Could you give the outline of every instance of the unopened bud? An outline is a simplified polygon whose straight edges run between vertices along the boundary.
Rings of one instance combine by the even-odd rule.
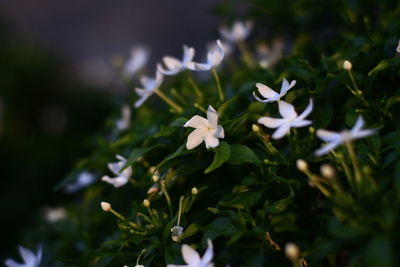
[[[308,169],[308,165],[306,161],[302,159],[298,159],[296,162],[297,167],[299,171],[304,172],[306,172]]]
[[[152,176],[153,183],[154,181],[155,183],[159,181],[159,176],[155,174],[155,175]]]
[[[300,250],[298,246],[296,244],[292,243],[287,243],[285,247],[285,254],[288,259],[294,261],[292,260],[297,260],[299,256]]]
[[[308,128],[310,134],[314,134],[315,132],[315,128],[311,126],[311,127]]]
[[[346,71],[350,71],[352,69],[352,65],[350,61],[346,60],[345,60],[343,64],[343,69],[348,70]]]
[[[158,192],[159,190],[159,186],[158,184],[154,184],[148,189],[147,194],[148,194],[150,195]]]
[[[106,202],[101,202],[101,208],[104,210],[102,211],[109,212],[111,209],[112,208],[110,203]]]
[[[144,199],[143,201],[143,205],[148,208],[149,206],[150,208],[150,201],[148,199]]]
[[[197,195],[198,193],[198,189],[195,187],[193,187],[191,191],[191,192],[193,195]]]
[[[254,133],[258,133],[260,131],[260,127],[258,125],[254,124],[252,126],[252,130]]]
[[[399,55],[400,53],[400,39],[396,50]]]
[[[320,169],[322,176],[328,178],[334,178],[335,176],[335,172],[334,168],[330,165],[326,164],[323,164]]]

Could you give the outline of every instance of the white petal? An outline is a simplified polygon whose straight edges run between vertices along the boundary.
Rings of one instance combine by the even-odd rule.
[[[151,77],[146,76],[142,76],[140,79],[140,81],[143,86],[146,90],[152,90],[154,87],[155,79]]]
[[[207,240],[208,245],[207,249],[201,261],[202,264],[206,264],[210,262],[212,260],[213,256],[213,245],[210,239]]]
[[[171,69],[170,70],[164,69],[162,65],[161,64],[157,64],[157,71],[163,74],[164,75],[173,75],[177,74],[180,70],[179,68]]]
[[[269,87],[261,83],[256,83],[256,86],[260,94],[265,98],[270,98],[279,99],[279,94],[273,90]]]
[[[195,52],[194,48],[184,45],[183,47],[184,51],[182,62],[182,64],[186,67],[188,63],[192,61],[194,57],[195,53]]]
[[[204,135],[204,139],[206,146],[207,150],[209,148],[214,148],[218,146],[219,145],[219,141],[218,138],[217,138],[210,132],[208,132],[208,133]]]
[[[279,100],[279,95],[277,99],[273,98],[266,99],[264,100],[258,97],[254,91],[253,94],[253,95],[255,99],[259,102],[264,103],[268,103],[273,102]]]
[[[197,63],[193,62],[193,64],[188,64],[188,68],[195,71],[207,71],[212,69],[210,68],[214,67],[210,64],[212,63]]]
[[[234,42],[235,41],[233,35],[226,26],[222,26],[219,31],[222,36],[222,37],[231,42]]]
[[[137,108],[141,106],[152,94],[153,93],[151,93],[141,96],[141,98],[136,101],[134,105],[135,108]]]
[[[161,85],[163,81],[164,77],[163,74],[157,71],[156,74],[154,89],[158,89]]]
[[[188,265],[181,265],[169,264],[165,267],[188,267]]]
[[[287,122],[287,120],[285,119],[280,119],[268,117],[260,117],[257,122],[269,128],[275,128],[279,127],[283,124]]]
[[[316,132],[316,135],[321,139],[326,142],[330,142],[332,141],[339,140],[341,139],[341,135],[339,133],[326,130],[322,129],[318,129]]]
[[[289,83],[285,77],[282,82],[282,84],[280,92],[280,97],[283,97],[286,93],[289,90],[293,87],[295,86],[296,82],[296,80],[293,80],[289,85]]]
[[[224,130],[222,126],[220,125],[218,125],[215,130],[214,132],[214,136],[217,138],[221,138],[221,139],[225,137]]]
[[[340,142],[331,142],[329,143],[328,143],[323,146],[319,149],[314,152],[315,155],[320,156],[321,156],[327,153],[335,148],[339,145],[340,145]]]
[[[36,257],[34,253],[31,251],[21,246],[19,246],[19,250],[22,257],[24,261],[24,262],[28,264],[28,266],[35,262],[36,261]]]
[[[135,73],[146,64],[149,58],[149,50],[143,47],[136,47],[131,50],[131,55],[125,66],[125,70],[128,74],[132,75]]]
[[[184,261],[188,264],[192,266],[198,266],[200,262],[200,258],[198,253],[192,248],[188,245],[184,244],[182,246],[182,254]]]
[[[163,61],[166,67],[170,70],[175,69],[179,69],[181,66],[181,62],[177,59],[173,57],[168,56],[164,56],[166,57],[163,57]]]
[[[290,124],[288,123],[281,125],[274,133],[272,136],[272,138],[277,139],[279,139],[286,135],[289,132],[290,128]]]
[[[102,181],[106,182],[112,185],[116,188],[120,187],[126,184],[129,180],[129,178],[124,175],[120,175],[120,176],[113,178],[108,177],[110,176],[104,176],[102,177]]]
[[[114,173],[115,175],[119,175],[119,173],[121,169],[122,166],[118,163],[120,162],[116,162],[112,163],[108,163],[107,165],[110,171]]]
[[[187,149],[190,150],[196,147],[202,143],[204,139],[204,131],[206,130],[200,129],[196,129],[190,133],[187,139],[186,146]]]
[[[311,112],[313,109],[313,102],[311,98],[310,97],[309,103],[305,110],[299,115],[297,119],[302,120],[308,116]]]
[[[211,68],[215,68],[220,64],[224,57],[224,50],[220,41],[221,40],[217,40],[217,46],[215,50],[209,52],[207,56],[207,63],[211,65]]]
[[[357,120],[355,124],[351,130],[351,133],[354,133],[358,131],[362,128],[364,124],[364,120],[362,116],[360,115]]]
[[[201,128],[205,128],[209,127],[209,123],[208,120],[198,115],[194,115],[190,120],[185,123],[183,127]]]
[[[9,267],[26,267],[26,264],[17,263],[17,262],[11,259],[7,259],[4,264]]]
[[[216,128],[217,126],[218,118],[218,114],[214,108],[210,105],[209,106],[207,110],[207,119],[209,123],[212,127],[212,128]]]
[[[366,129],[368,130],[361,130],[354,133],[352,133],[352,138],[356,139],[366,137],[372,135],[376,133],[376,131],[371,129]]]
[[[297,120],[290,123],[291,128],[292,127],[297,128],[307,126],[313,123],[309,120]]]
[[[297,113],[295,111],[294,106],[288,103],[283,101],[279,101],[278,105],[279,107],[279,112],[283,118],[288,119],[293,119],[297,117]]]

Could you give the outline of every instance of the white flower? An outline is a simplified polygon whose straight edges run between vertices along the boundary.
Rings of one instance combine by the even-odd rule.
[[[318,156],[320,156],[327,153],[335,148],[341,144],[351,140],[369,136],[377,132],[371,129],[364,130],[360,129],[363,127],[364,123],[362,116],[359,116],[355,124],[351,130],[344,130],[340,132],[334,132],[321,129],[317,130],[316,135],[321,139],[327,143],[326,145],[314,152]]]
[[[67,213],[65,209],[61,207],[52,208],[48,207],[46,207],[44,211],[45,211],[45,217],[48,222],[53,223],[57,222],[66,218],[67,217]]]
[[[132,170],[131,166],[127,167],[126,169],[121,172],[122,167],[126,164],[127,160],[123,157],[119,155],[116,155],[116,158],[120,161],[113,163],[108,163],[108,168],[118,177],[112,178],[108,176],[107,175],[102,177],[102,181],[106,182],[113,185],[116,188],[120,187],[126,184],[129,180],[132,174]]]
[[[188,150],[192,149],[196,147],[204,141],[207,148],[214,148],[218,146],[219,142],[218,138],[224,138],[224,130],[221,125],[217,125],[218,119],[218,114],[212,106],[209,106],[207,112],[207,119],[204,118],[198,115],[193,116],[190,120],[185,123],[184,127],[191,127],[196,129],[189,134],[186,145],[186,147]]]
[[[290,131],[290,128],[295,128],[307,126],[313,123],[309,120],[304,120],[311,112],[313,108],[313,102],[311,98],[308,105],[302,114],[298,115],[292,105],[283,101],[278,101],[280,115],[283,117],[282,119],[266,117],[262,117],[258,119],[258,123],[259,123],[269,128],[278,128],[272,136],[275,140],[281,138]]]
[[[217,46],[213,49],[209,50],[207,54],[207,63],[202,63],[190,62],[187,66],[187,68],[196,71],[207,71],[217,67],[220,64],[224,57],[224,50],[222,44],[220,40],[216,40]]]
[[[124,105],[121,110],[122,115],[121,118],[116,121],[116,128],[118,131],[122,131],[130,127],[131,111],[129,106],[128,105]]]
[[[288,90],[295,86],[296,82],[295,80],[291,81],[289,85],[289,83],[286,78],[283,78],[280,93],[278,93],[273,90],[269,87],[261,83],[257,83],[256,86],[258,90],[259,93],[266,99],[262,99],[257,96],[255,92],[253,92],[253,95],[257,101],[264,103],[269,103],[273,102],[278,101],[286,94]]]
[[[144,88],[135,88],[135,90],[138,96],[140,96],[140,99],[135,102],[134,106],[137,108],[141,106],[154,92],[156,90],[159,88],[163,81],[163,76],[160,72],[156,71],[156,77],[154,78],[144,76],[140,78],[141,83]]]
[[[398,45],[396,49],[397,53],[399,53],[400,55],[400,41],[399,39]]]
[[[233,53],[234,48],[232,44],[224,41],[220,41],[221,44],[224,52],[224,55],[228,56],[229,55]],[[207,49],[210,50],[214,50],[218,49],[218,44],[216,42],[212,41],[207,44]]]
[[[94,182],[95,178],[95,177],[92,173],[85,171],[81,173],[80,173],[76,181],[73,183],[66,185],[65,190],[66,193],[74,193],[86,187]]]
[[[188,245],[184,244],[183,246],[182,244],[182,255],[186,265],[182,265],[168,264],[167,267],[213,267],[214,265],[211,261],[213,257],[213,245],[210,239],[207,240],[208,245],[207,249],[205,253],[201,259],[200,255],[192,248]]]
[[[126,63],[124,68],[126,73],[130,75],[134,74],[140,69],[148,62],[150,53],[148,49],[144,47],[139,46],[137,47],[133,47],[131,50],[131,54],[129,59]]]
[[[5,261],[5,265],[9,267],[37,267],[40,265],[42,256],[42,249],[40,245],[36,255],[30,250],[27,249],[21,246],[19,246],[20,256],[21,254],[23,261],[24,259],[24,263],[18,263],[12,259],[8,259]]]
[[[233,42],[239,42],[245,40],[249,35],[253,27],[253,22],[249,21],[241,22],[243,21],[236,21],[229,30],[225,25],[220,28],[220,32],[223,37],[228,41]]]
[[[189,63],[192,62],[195,52],[194,48],[184,45],[183,48],[183,56],[182,61],[176,58],[169,56],[167,56],[163,57],[163,62],[166,68],[163,67],[162,64],[157,64],[157,67],[158,71],[165,75],[174,75],[186,69]]]

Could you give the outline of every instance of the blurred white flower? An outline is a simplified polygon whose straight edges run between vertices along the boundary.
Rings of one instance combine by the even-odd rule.
[[[269,87],[261,83],[257,83],[256,86],[258,90],[259,93],[266,99],[262,99],[257,96],[255,92],[253,92],[253,95],[256,100],[263,103],[269,103],[273,102],[278,101],[286,94],[288,90],[295,86],[296,82],[295,80],[291,81],[290,85],[289,82],[285,79],[287,78],[283,78],[280,93],[278,93],[273,90]]]
[[[24,263],[19,263],[11,259],[7,259],[4,264],[9,267],[37,267],[40,265],[42,256],[42,249],[40,245],[36,254],[31,251],[21,246],[19,246],[19,251]]]
[[[219,66],[224,57],[224,50],[222,44],[220,40],[216,41],[217,46],[213,49],[209,50],[207,54],[207,63],[202,63],[190,62],[187,66],[187,68],[196,71],[206,71],[210,70]]]
[[[45,217],[48,222],[53,223],[57,222],[66,218],[67,217],[67,213],[65,209],[61,207],[51,208],[50,207],[46,207],[44,211]]]
[[[228,55],[232,54],[233,50],[234,50],[234,46],[230,43],[224,41],[220,41],[224,52],[224,55],[228,56]],[[210,50],[214,50],[218,49],[218,45],[215,41],[207,43],[207,49]]]
[[[129,179],[132,175],[132,167],[130,166],[121,172],[122,167],[126,165],[127,159],[126,159],[120,155],[116,155],[116,158],[120,161],[112,163],[108,163],[108,167],[117,177],[112,178],[108,176],[107,175],[103,176],[101,180],[108,183],[113,185],[116,188],[120,187],[126,184],[129,180]]]
[[[208,245],[207,249],[205,253],[201,259],[200,255],[192,248],[188,245],[184,244],[181,249],[183,258],[186,264],[187,265],[182,265],[168,264],[167,267],[212,267],[215,265],[210,261],[212,261],[213,255],[213,246],[212,242],[209,238],[207,241]]]
[[[251,21],[244,21],[246,22],[240,21],[235,21],[231,27],[231,28],[226,27],[228,26],[223,26],[219,29],[221,34],[227,41],[232,42],[240,42],[246,39],[249,35],[253,27],[253,22]]]
[[[167,56],[163,57],[163,62],[165,66],[165,69],[161,63],[157,64],[157,70],[163,74],[166,75],[174,75],[186,69],[189,63],[192,62],[195,52],[194,48],[184,45],[183,48],[183,56],[182,61],[176,58],[169,56]]]
[[[212,106],[209,106],[207,112],[207,119],[204,118],[198,115],[193,116],[190,120],[185,123],[184,127],[191,127],[196,129],[189,134],[186,144],[186,148],[189,150],[195,148],[204,141],[207,148],[214,148],[218,146],[219,142],[218,138],[224,138],[224,130],[221,125],[217,125],[218,121],[218,114]]]
[[[68,193],[74,193],[88,186],[94,182],[95,180],[95,175],[89,172],[85,171],[83,172],[81,172],[75,182],[67,185],[65,187],[65,192]]]
[[[316,135],[321,139],[327,143],[326,145],[319,149],[314,152],[318,156],[324,155],[338,146],[344,143],[352,140],[369,136],[376,133],[376,131],[372,129],[368,129],[364,130],[360,129],[364,126],[364,121],[362,117],[363,116],[359,116],[355,124],[351,130],[344,130],[340,132],[334,132],[321,129],[317,130]]]
[[[171,228],[171,238],[174,242],[178,242],[180,239],[183,233],[184,228],[180,226],[177,225]]]
[[[133,75],[134,74],[140,69],[148,62],[150,55],[149,49],[146,48],[141,46],[137,46],[132,48],[130,57],[126,63],[124,68],[126,73],[129,75]]]
[[[298,115],[292,105],[283,101],[278,101],[280,115],[284,118],[281,119],[268,117],[262,117],[258,119],[258,123],[259,123],[269,128],[278,128],[272,136],[275,140],[281,138],[289,132],[291,128],[295,128],[307,126],[313,123],[309,120],[304,120],[311,112],[313,108],[313,102],[311,98],[308,105],[302,114]]]
[[[264,43],[265,44],[259,44],[256,49],[258,62],[260,66],[261,67],[265,69],[270,68],[274,66],[279,62],[282,57],[282,53],[284,45],[283,41],[279,39],[277,39],[273,41],[272,47]]]
[[[156,73],[156,77],[155,78],[144,76],[140,79],[141,83],[144,88],[135,88],[135,90],[138,96],[140,96],[140,99],[135,102],[134,106],[137,108],[141,106],[155,91],[159,88],[163,81],[163,74],[157,71]]]
[[[131,113],[130,107],[128,105],[124,105],[121,110],[121,118],[116,121],[116,127],[117,131],[122,131],[130,127]]]
[[[396,49],[397,53],[399,53],[400,55],[400,41],[399,39],[398,45]]]

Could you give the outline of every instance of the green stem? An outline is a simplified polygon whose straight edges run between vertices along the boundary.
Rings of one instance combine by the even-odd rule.
[[[185,197],[181,196],[179,202],[179,208],[178,215],[177,226],[181,225],[180,224],[181,217],[182,213],[182,203],[184,198]]]
[[[357,84],[353,74],[351,70],[348,71],[348,72],[354,88],[355,88],[355,92],[352,91],[352,93],[359,97],[360,99],[364,104],[364,105],[369,106],[369,104],[364,97],[362,92],[359,88]]]
[[[182,107],[181,107],[168,97],[158,89],[157,88],[154,92],[166,103],[170,106],[178,113],[182,113],[183,111]]]
[[[247,65],[251,68],[254,68],[256,65],[254,61],[253,57],[250,51],[245,42],[241,41],[240,41],[236,43],[242,55],[243,59]]]
[[[221,85],[219,77],[217,72],[215,68],[213,68],[212,71],[213,75],[217,85],[218,91],[219,99],[221,103],[224,101],[224,95]]]
[[[350,156],[354,171],[355,180],[358,185],[361,183],[361,176],[362,178],[361,172],[359,167],[357,158],[355,153],[354,148],[351,142],[352,141],[346,141],[345,143]]]
[[[160,184],[161,185],[161,189],[164,195],[168,205],[170,216],[172,219],[172,204],[171,199],[166,189],[164,184],[163,183],[162,181]]]
[[[188,76],[190,77],[187,78],[189,83],[192,87],[195,93],[200,100],[198,101],[201,102],[202,102],[204,97],[203,94],[200,89],[196,83],[192,78],[192,77]]]

